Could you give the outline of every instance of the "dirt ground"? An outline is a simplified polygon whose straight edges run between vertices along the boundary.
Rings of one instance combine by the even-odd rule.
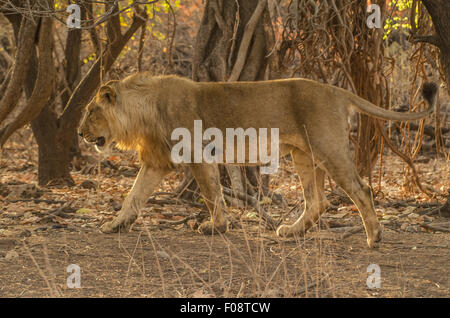
[[[284,297],[294,296],[325,297],[448,297],[450,293],[449,276],[449,234],[439,234],[397,233],[387,230],[382,248],[368,251],[363,233],[338,241],[315,239],[297,243],[271,244],[266,240],[258,240],[256,234],[233,230],[224,237],[206,238],[188,230],[137,231],[121,236],[101,234],[94,230],[80,230],[72,231],[56,230],[44,235],[22,239],[0,239],[0,254],[15,247],[19,255],[12,261],[0,260],[0,294],[4,297],[43,297],[47,296],[84,297]],[[367,287],[367,267],[371,264],[379,264],[381,271],[381,288],[373,291]],[[66,281],[70,274],[65,271],[69,264],[78,264],[81,269],[81,289],[68,289]]]
[[[280,240],[260,223],[257,213],[251,209],[230,209],[229,217],[233,225],[228,234],[205,237],[194,231],[196,220],[190,216],[203,213],[201,208],[173,202],[167,194],[175,188],[181,179],[181,171],[165,179],[152,203],[148,203],[131,232],[114,235],[102,235],[97,228],[115,215],[137,172],[136,162],[132,154],[116,154],[102,161],[92,152],[94,164],[87,169],[73,173],[76,186],[72,188],[58,187],[40,188],[36,186],[37,155],[35,146],[25,147],[31,137],[25,132],[8,143],[0,160],[0,297],[7,297],[246,297],[450,297],[450,233],[424,227],[428,223],[448,230],[450,219],[438,209],[444,204],[450,184],[450,169],[446,158],[435,159],[435,155],[420,157],[417,163],[422,182],[436,191],[433,198],[407,189],[404,184],[403,163],[392,155],[386,155],[382,170],[382,192],[378,191],[378,174],[373,175],[372,185],[376,192],[375,201],[376,209],[384,228],[382,245],[376,249],[368,249],[358,213],[353,204],[331,183],[327,182],[327,195],[334,207],[325,213],[319,226],[314,227],[304,238]],[[292,222],[301,212],[297,207],[301,200],[301,185],[289,162],[284,162],[279,172],[271,181],[272,190],[285,196],[288,206],[277,206],[266,199],[264,206],[274,219]],[[381,282],[380,288],[369,288],[367,284],[370,264],[379,265]],[[67,282],[73,275],[66,270],[71,263],[80,267],[80,288],[69,288]]]

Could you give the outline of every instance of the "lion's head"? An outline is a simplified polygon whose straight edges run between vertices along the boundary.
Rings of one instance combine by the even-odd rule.
[[[110,150],[112,144],[119,149],[126,150],[137,150],[141,159],[154,165],[166,166],[170,159],[169,140],[171,129],[167,126],[165,102],[160,100],[170,91],[176,90],[176,82],[172,88],[168,85],[174,81],[174,77],[167,78],[168,83],[164,84],[162,77],[153,77],[147,73],[138,73],[119,81],[110,81],[100,87],[96,95],[86,107],[84,116],[79,127],[79,134],[86,142],[94,144],[99,152]]]
[[[115,87],[115,81],[109,81],[99,89],[96,95],[86,107],[84,116],[82,120],[78,131],[80,136],[88,143],[94,143],[98,151],[102,151],[109,148],[114,139],[110,125],[111,119],[109,115],[114,109],[117,99]]]

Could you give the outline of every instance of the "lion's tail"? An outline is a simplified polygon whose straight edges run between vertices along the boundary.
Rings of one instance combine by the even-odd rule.
[[[383,109],[369,102],[368,101],[353,94],[351,95],[350,100],[353,107],[356,111],[382,119],[388,120],[399,121],[408,121],[421,119],[428,116],[434,112],[437,103],[438,87],[436,83],[430,83],[425,83],[422,88],[422,93],[423,97],[429,105],[428,109],[424,111],[415,113],[402,113]]]

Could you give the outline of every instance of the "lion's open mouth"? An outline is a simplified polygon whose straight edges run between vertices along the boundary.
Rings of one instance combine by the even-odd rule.
[[[97,145],[95,146],[102,147],[105,145],[106,141],[105,137],[100,137],[98,138],[97,139],[95,143]]]

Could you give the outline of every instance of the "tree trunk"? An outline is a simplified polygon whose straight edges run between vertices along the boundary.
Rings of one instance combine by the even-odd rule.
[[[66,150],[66,143],[73,144],[72,140],[59,140],[59,134],[58,119],[57,114],[48,106],[52,104],[49,102],[36,119],[32,121],[31,126],[37,143],[39,147],[38,178],[39,185],[47,185],[51,184],[56,185],[75,185],[70,173],[71,154]]]
[[[250,0],[207,0],[204,13],[196,40],[193,64],[193,80],[198,81],[255,81],[264,79],[267,63],[265,56],[267,52],[267,45],[263,19],[268,13],[266,1]],[[253,167],[241,168],[237,166],[228,165],[220,167],[222,184],[232,188],[235,193],[244,193],[253,195],[259,184],[250,184],[248,175],[259,175],[258,168]],[[181,197],[185,199],[193,199],[193,194],[197,192],[197,187],[191,176],[190,172],[186,168],[185,177],[178,190]],[[242,206],[242,202],[236,196],[232,200],[234,205]]]
[[[31,123],[31,127],[38,145],[38,183],[41,185],[46,185],[53,180],[65,180],[65,183],[73,185],[73,181],[70,175],[69,164],[68,160],[64,160],[67,155],[62,152],[56,140],[58,129],[57,124],[57,115],[51,111],[50,106],[55,101],[52,97],[38,116]],[[35,85],[37,74],[38,62],[36,52],[37,51],[33,50],[29,57],[28,68],[24,85],[24,89],[27,100],[31,96]],[[13,28],[16,41],[17,42],[21,21],[20,15],[16,14],[6,15]]]
[[[88,102],[100,84],[101,72],[105,75],[111,67],[125,45],[131,37],[146,20],[136,16],[132,24],[123,35],[120,31],[120,24],[115,23],[119,20],[119,15],[116,15],[107,22],[116,25],[110,32],[115,32],[116,34],[105,52],[103,52],[103,57],[99,57],[96,62],[72,92],[63,112],[59,117],[48,105],[44,110],[32,124],[32,128],[36,135],[36,139],[39,145],[39,157],[41,160],[39,163],[39,184],[45,185],[50,182],[58,184],[64,183],[68,185],[73,185],[74,183],[70,175],[70,167],[74,152],[74,141],[78,125],[82,115],[83,108]]]
[[[440,51],[440,60],[447,84],[448,93],[450,94],[450,1],[446,0],[422,0],[422,2],[426,8],[432,19],[436,34],[423,37],[418,37],[418,39],[433,44],[439,47]]]
[[[238,57],[240,45],[247,25],[258,4],[259,0],[226,0],[222,1],[214,0],[208,0],[206,3],[204,14],[197,36],[194,55],[193,68],[193,79],[197,81],[228,81]],[[252,42],[245,55],[238,58],[244,58],[245,64],[240,75],[236,80],[249,81],[262,80],[264,77],[266,63],[265,59],[266,47],[266,41],[262,19],[259,20],[253,35]]]
[[[78,143],[78,137],[76,130],[72,130],[71,145],[67,154],[65,143],[69,143],[69,140],[59,140],[59,132],[58,115],[52,107],[54,99],[49,102],[36,119],[32,121],[31,126],[37,143],[39,147],[38,181],[40,185],[46,185],[50,183],[64,185],[75,185],[70,174],[70,164],[74,156],[80,156],[81,154]],[[81,39],[82,34],[80,29],[70,29],[66,40],[65,55],[65,80],[58,89],[64,92],[61,95],[61,105],[66,106],[74,90],[80,79],[81,65],[80,61]],[[81,19],[85,19],[85,10],[81,6]]]
[[[66,81],[63,89],[65,89],[61,97],[62,105],[67,105],[71,95],[78,84],[81,76],[81,60],[80,55],[81,49],[82,31],[79,29],[69,29],[68,35],[66,40],[65,55],[65,59],[66,63],[65,68],[65,77]],[[81,157],[81,152],[79,147],[78,134],[74,130],[72,140],[72,145],[70,148],[69,160],[71,161],[74,157]],[[80,6],[81,10],[81,18],[83,21],[86,17],[86,9],[84,6]],[[79,0],[75,3],[81,4]]]
[[[79,61],[81,30],[70,31],[67,42],[66,53],[65,77],[69,91],[61,95],[63,112],[59,116],[53,101],[59,90],[52,87],[47,88],[53,91],[53,97],[45,106],[39,114],[31,123],[34,134],[39,147],[39,158],[38,179],[40,185],[56,184],[71,185],[75,184],[70,174],[70,165],[72,157],[77,148],[74,142],[78,125],[82,115],[83,108],[88,102],[99,85],[101,76],[107,73],[132,35],[145,23],[146,13],[136,8],[139,14],[134,16],[131,26],[122,34],[120,26],[120,14],[112,15],[107,22],[108,34],[108,42],[104,51],[77,86],[80,70]],[[27,56],[27,70],[26,79],[22,84],[28,97],[32,95],[38,73],[38,58],[34,49]],[[6,16],[13,25],[16,41],[20,32],[21,18],[20,14],[10,14]],[[116,1],[110,1],[109,5],[115,5]],[[117,5],[112,13],[119,11]]]

